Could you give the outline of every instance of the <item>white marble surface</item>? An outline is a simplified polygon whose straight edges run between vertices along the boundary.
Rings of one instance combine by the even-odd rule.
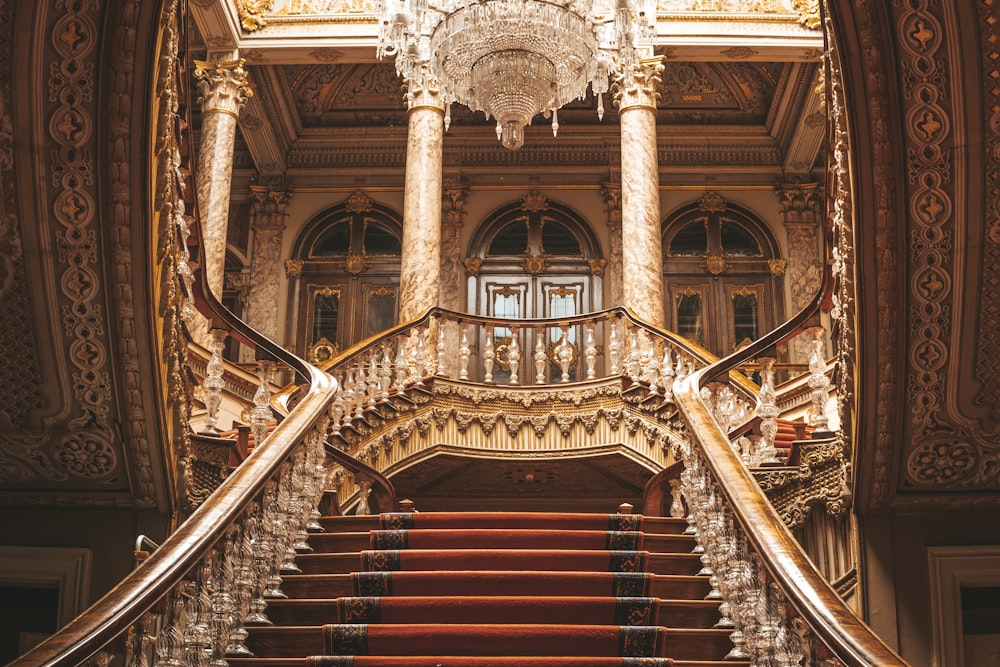
[[[417,106],[410,110],[406,163],[403,221],[403,246],[400,274],[399,321],[404,322],[412,319],[428,308],[438,304],[440,276],[443,128],[441,108],[432,106]]]
[[[655,110],[641,105],[620,110],[622,169],[622,260],[624,304],[644,320],[657,326],[664,326],[664,309],[658,180],[658,164],[656,148]]]

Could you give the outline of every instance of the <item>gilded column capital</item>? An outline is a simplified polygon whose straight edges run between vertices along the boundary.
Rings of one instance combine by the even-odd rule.
[[[419,108],[430,108],[443,113],[444,105],[440,93],[440,85],[436,77],[431,74],[428,68],[424,65],[417,76],[405,80],[406,91],[405,98],[408,110],[412,111]]]
[[[292,188],[278,189],[268,186],[251,185],[249,194],[250,206],[250,224],[252,229],[270,229],[283,230],[287,214],[286,209],[292,194]]]
[[[821,210],[824,191],[819,183],[790,183],[777,186],[775,192],[779,197],[785,225],[814,225],[819,223],[821,219]]]
[[[640,60],[631,70],[623,72],[615,77],[612,89],[614,104],[621,111],[632,108],[643,107],[655,110],[659,96],[658,88],[662,81],[661,75],[664,70],[663,59],[661,55]]]
[[[245,60],[240,59],[212,62],[195,60],[194,75],[197,81],[199,95],[198,101],[204,113],[213,112],[227,113],[237,117],[245,102],[254,94],[249,84],[248,73],[244,68]]]

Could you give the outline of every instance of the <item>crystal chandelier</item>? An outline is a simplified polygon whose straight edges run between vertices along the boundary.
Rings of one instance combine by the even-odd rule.
[[[397,71],[404,79],[437,86],[445,106],[445,129],[450,124],[450,105],[456,101],[497,120],[497,136],[508,150],[522,147],[525,128],[539,112],[552,118],[553,135],[559,130],[557,110],[566,103],[586,96],[588,84],[598,99],[598,116],[603,117],[603,99],[611,74],[621,74],[630,85],[631,73],[643,47],[651,45],[655,34],[655,1],[649,0],[441,0],[379,0],[377,10],[380,23],[378,57],[395,56]]]

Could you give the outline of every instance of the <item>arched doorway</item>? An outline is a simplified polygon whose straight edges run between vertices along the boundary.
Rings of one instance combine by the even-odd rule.
[[[665,293],[665,313],[668,328],[702,345],[721,357],[758,338],[783,319],[781,276],[784,270],[784,260],[780,259],[777,244],[764,223],[748,209],[726,200],[710,191],[698,201],[683,206],[667,217],[663,224],[663,262]]]
[[[357,192],[346,201],[319,214],[303,229],[292,250],[292,263],[299,272],[298,292],[296,347],[298,352],[314,363],[321,362],[356,342],[393,326],[397,318],[402,229],[401,219],[394,211],[374,202],[361,192]]]
[[[599,310],[602,306],[602,278],[605,266],[596,236],[580,215],[565,205],[555,202],[536,192],[517,202],[502,206],[485,219],[472,239],[470,255],[465,261],[468,274],[468,306],[470,311],[487,316],[518,319],[566,317]],[[495,341],[500,354],[498,360],[498,382],[508,370],[502,352],[505,341],[509,342],[511,330],[499,327],[495,332]],[[532,349],[536,342],[525,333],[519,342],[523,349]],[[579,332],[570,330],[568,339],[578,355]],[[550,348],[559,341],[559,332],[553,331],[545,347]]]

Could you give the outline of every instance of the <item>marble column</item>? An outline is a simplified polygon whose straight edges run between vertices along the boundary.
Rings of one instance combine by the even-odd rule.
[[[606,222],[609,231],[608,268],[606,273],[608,284],[607,290],[608,300],[605,307],[614,307],[623,305],[624,301],[623,290],[623,256],[621,188],[616,184],[603,184],[601,190],[605,200],[607,217]]]
[[[196,60],[194,74],[197,84],[201,109],[201,133],[196,167],[197,197],[202,227],[201,263],[210,289],[218,300],[222,295],[234,145],[238,116],[245,102],[252,94],[243,60],[238,58],[208,62]]]
[[[282,282],[282,243],[285,226],[286,210],[291,194],[291,189],[279,189],[263,186],[250,186],[250,227],[253,233],[251,259],[250,285],[247,309],[245,319],[255,329],[273,340],[277,340],[280,334],[279,321],[280,286]]]
[[[400,273],[399,322],[410,321],[428,308],[438,304],[440,284],[440,260],[442,196],[443,126],[443,107],[437,86],[425,75],[419,80],[407,80],[408,126],[403,219],[403,248]]]
[[[822,284],[823,264],[821,253],[821,235],[823,231],[821,211],[823,192],[819,184],[814,183],[780,185],[776,190],[781,203],[787,237],[787,261],[779,260],[772,263],[771,272],[777,276],[783,272],[786,278],[790,298],[788,312],[790,316],[809,304]],[[789,342],[789,361],[796,363],[808,363],[811,353],[810,342],[806,336],[799,336]]]
[[[621,134],[621,206],[623,250],[622,259],[624,304],[643,320],[660,327],[665,325],[663,292],[656,121],[657,86],[664,68],[661,57],[645,58],[630,72],[617,78],[614,88],[614,101],[619,110]]]

